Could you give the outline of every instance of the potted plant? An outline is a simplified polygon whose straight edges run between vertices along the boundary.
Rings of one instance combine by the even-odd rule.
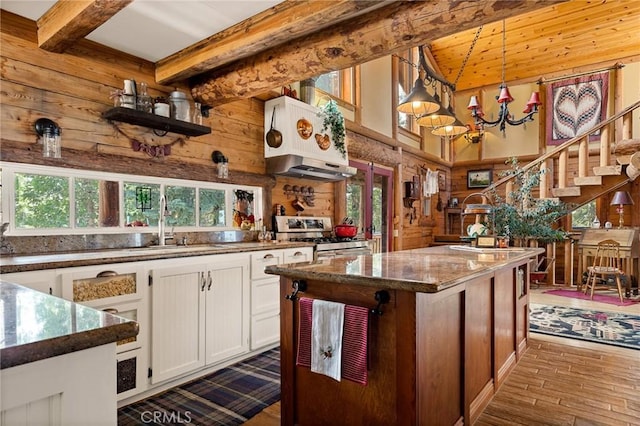
[[[569,205],[557,199],[540,199],[534,196],[533,192],[539,185],[541,176],[548,170],[534,169],[523,171],[515,157],[507,161],[511,163],[511,169],[501,173],[501,176],[514,176],[514,189],[505,197],[500,196],[495,187],[491,188],[490,193],[493,203],[495,214],[495,221],[492,225],[497,235],[508,237],[517,244],[526,245],[530,239],[542,243],[547,243],[564,240],[568,237],[568,233],[557,226],[556,222],[570,211]]]
[[[345,142],[346,134],[344,118],[337,106],[337,103],[332,99],[324,105],[317,114],[323,119],[323,125],[322,132],[330,130],[331,134],[331,138],[337,150],[342,154],[343,158],[346,158],[346,151]]]

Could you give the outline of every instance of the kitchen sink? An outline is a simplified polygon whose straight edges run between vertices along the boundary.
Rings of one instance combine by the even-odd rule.
[[[236,246],[229,244],[202,244],[200,245],[194,245],[190,246],[178,245],[152,246],[126,249],[126,251],[132,254],[139,253],[141,254],[146,253],[168,253],[179,252],[181,253],[199,251],[227,249],[235,248]]]

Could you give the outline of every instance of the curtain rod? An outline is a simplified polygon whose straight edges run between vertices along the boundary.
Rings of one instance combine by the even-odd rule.
[[[565,76],[547,79],[543,77],[536,81],[539,86],[540,85],[553,82],[567,79],[596,73],[604,71],[619,69],[623,68],[625,65],[621,63],[617,63],[612,66],[600,69],[588,71],[580,73],[577,73]]]

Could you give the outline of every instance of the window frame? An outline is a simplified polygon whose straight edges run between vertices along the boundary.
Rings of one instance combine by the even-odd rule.
[[[20,163],[0,162],[1,180],[3,184],[1,197],[0,222],[9,224],[4,235],[11,236],[77,235],[88,234],[109,234],[158,233],[158,224],[141,227],[134,227],[126,226],[124,202],[124,183],[160,185],[160,193],[164,195],[166,186],[181,186],[195,189],[195,197],[194,206],[196,218],[194,226],[176,226],[174,230],[182,232],[208,232],[236,230],[240,230],[232,224],[234,192],[239,189],[253,192],[254,198],[253,209],[257,227],[257,220],[263,217],[263,187],[214,182],[114,173]],[[16,228],[16,212],[15,183],[16,173],[35,174],[68,178],[68,185],[70,189],[69,202],[69,218],[70,228]],[[112,181],[118,182],[119,198],[119,226],[77,227],[75,215],[75,207],[74,184],[76,178]],[[200,212],[199,194],[201,189],[225,190],[225,226],[199,226]]]

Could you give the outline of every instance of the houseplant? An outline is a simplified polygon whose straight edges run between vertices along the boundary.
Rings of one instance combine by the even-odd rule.
[[[567,239],[568,233],[557,226],[556,222],[570,211],[570,206],[557,199],[541,199],[536,197],[533,192],[539,185],[541,176],[549,169],[542,170],[538,168],[527,170],[522,170],[516,157],[506,161],[511,164],[511,169],[501,173],[501,176],[514,176],[515,181],[512,190],[503,198],[493,186],[490,190],[490,195],[493,203],[495,214],[495,221],[492,225],[497,235],[507,236],[517,244],[524,245],[531,239],[541,243],[548,243]]]
[[[331,134],[331,138],[337,150],[342,154],[343,158],[346,158],[346,154],[345,139],[346,135],[344,118],[337,106],[337,103],[332,99],[324,105],[317,114],[323,119],[323,126],[322,131],[330,130]]]

